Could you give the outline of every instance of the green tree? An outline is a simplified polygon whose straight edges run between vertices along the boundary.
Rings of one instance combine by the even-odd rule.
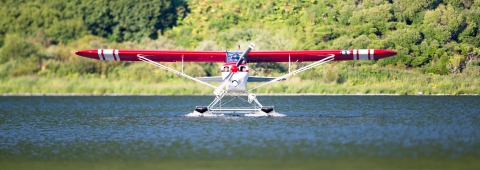
[[[441,0],[395,0],[394,2],[393,0],[394,14],[398,21],[408,23],[421,24],[424,13],[423,11],[428,10],[434,9],[443,1]]]
[[[24,38],[14,34],[7,34],[4,41],[4,44],[0,51],[0,64],[4,63],[10,60],[19,60],[29,58],[39,58],[41,54],[41,46],[37,43],[25,40]]]
[[[118,41],[135,40],[139,40],[145,37],[156,38],[167,28],[175,24],[178,16],[177,12],[185,12],[183,11],[178,11],[172,2],[168,0],[158,0],[144,1],[140,3],[135,1],[123,0],[118,1],[104,0],[98,1],[93,0],[89,1],[82,1],[77,10],[82,17],[86,25],[92,34],[107,37],[111,40]]]
[[[391,32],[388,35],[388,39],[391,44],[391,48],[392,47],[400,46],[409,48],[421,42],[422,40],[422,38],[419,31],[416,30],[411,28],[404,28],[406,29],[402,29]]]
[[[390,4],[383,4],[385,5],[381,5],[356,11],[353,12],[352,16],[349,20],[349,24],[350,23],[354,25],[360,25],[366,23],[371,23],[372,25],[380,30],[384,31],[385,29],[385,24],[393,19],[392,10],[392,5]]]
[[[427,40],[432,38],[444,43],[448,41],[454,40],[458,33],[460,25],[465,21],[463,14],[457,11],[450,5],[445,6],[442,4],[436,9],[431,11],[427,11],[425,15],[423,23],[424,23],[423,31]]]

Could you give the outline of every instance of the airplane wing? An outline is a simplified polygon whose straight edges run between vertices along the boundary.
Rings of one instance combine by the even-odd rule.
[[[218,62],[227,63],[227,51],[199,51],[177,50],[128,50],[106,49],[95,49],[93,50],[83,50],[75,52],[77,55],[89,58],[100,60],[131,61],[140,61],[137,56],[140,55],[153,61],[160,62]],[[360,49],[356,49],[354,50],[289,50],[267,51],[251,51],[248,55],[248,62],[302,62],[319,61],[333,54],[335,60],[376,60],[395,55],[396,51],[388,50]],[[232,53],[229,50],[228,53]]]
[[[267,82],[272,80],[276,78],[274,77],[265,77],[253,76],[249,76],[248,78],[248,82]],[[196,79],[207,82],[222,82],[224,81],[221,76],[212,76],[210,77],[197,77]],[[283,80],[278,80],[280,81],[287,80],[285,79],[281,79]]]

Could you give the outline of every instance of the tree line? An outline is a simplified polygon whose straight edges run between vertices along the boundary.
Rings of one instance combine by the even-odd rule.
[[[86,75],[111,76],[119,70],[132,69],[135,63],[111,62],[99,62],[75,56],[74,52],[79,49],[98,48],[177,49],[216,50],[235,49],[239,45],[245,46],[250,42],[256,42],[258,49],[348,49],[371,48],[393,49],[398,52],[398,56],[373,62],[346,62],[352,67],[363,65],[373,65],[398,69],[414,69],[426,74],[436,74],[440,75],[453,74],[479,75],[480,37],[479,33],[480,15],[480,0],[310,0],[306,1],[292,0],[260,0],[254,1],[232,0],[225,1],[207,0],[151,0],[147,1],[109,0],[76,0],[64,1],[42,0],[0,0],[0,70],[0,78],[28,75],[45,76],[65,76]],[[189,63],[191,74],[206,75],[214,75],[217,68],[215,64],[203,63]],[[285,64],[254,64],[266,72],[270,70],[285,70]]]

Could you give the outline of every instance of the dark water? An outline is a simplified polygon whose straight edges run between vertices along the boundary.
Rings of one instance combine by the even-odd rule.
[[[253,117],[231,116],[204,118],[184,117],[197,105],[208,105],[213,96],[149,96],[112,96],[110,97],[0,97],[0,165],[7,169],[51,169],[71,167],[67,169],[135,169],[139,168],[182,169],[315,169],[322,167],[329,169],[476,169],[480,168],[480,97],[476,96],[283,96],[258,97],[264,105],[275,105],[276,111],[287,117]]]

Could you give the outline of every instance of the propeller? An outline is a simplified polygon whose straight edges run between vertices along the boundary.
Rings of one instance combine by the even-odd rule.
[[[247,49],[241,54],[240,58],[236,64],[236,67],[240,66],[243,62],[248,56],[248,54],[255,46],[255,44],[251,43],[250,43]]]
[[[215,89],[214,94],[217,95],[221,94],[222,91],[225,86],[230,82],[233,75],[236,71],[235,72],[231,71],[234,69],[230,70],[228,75],[227,75],[222,83]],[[248,53],[256,46],[254,45],[256,44],[250,43],[248,47],[240,56],[240,57],[235,66],[235,70],[236,69],[247,59],[248,55]]]

